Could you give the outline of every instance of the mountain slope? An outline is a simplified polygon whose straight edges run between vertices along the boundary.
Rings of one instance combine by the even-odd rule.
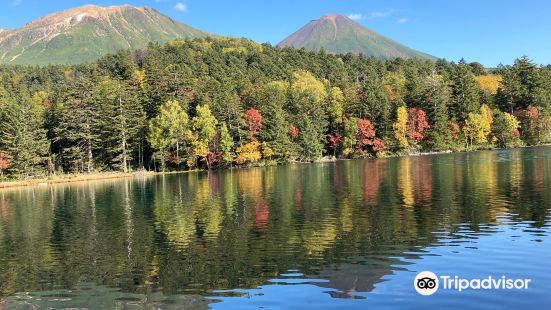
[[[209,34],[177,22],[153,9],[145,7],[119,6],[103,7],[88,5],[52,14],[33,21],[19,29],[0,31],[0,63],[35,65],[58,64],[75,64],[94,61],[103,55],[125,48],[135,49],[144,47],[150,42],[158,42],[162,43],[175,39],[181,39],[205,37]]]
[[[436,59],[433,56],[414,50],[368,29],[345,16],[334,14],[323,16],[310,22],[277,45],[280,47],[292,47],[299,48],[303,47],[309,50],[317,51],[323,49],[328,52],[338,54],[344,54],[349,52],[371,56],[381,59],[404,58]]]

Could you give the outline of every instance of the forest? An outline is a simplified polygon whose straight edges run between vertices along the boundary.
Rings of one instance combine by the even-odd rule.
[[[399,59],[382,61],[375,58],[352,54],[340,55],[259,44],[245,39],[210,38],[170,42],[165,45],[151,43],[146,49],[134,51],[124,50],[86,65],[33,67],[0,65],[0,179],[36,178],[56,175],[113,171],[172,171],[272,164],[297,161],[304,162],[345,158],[378,157],[437,151],[462,151],[544,144],[551,142],[551,66],[537,65],[524,55],[512,64],[488,70],[478,63]]]

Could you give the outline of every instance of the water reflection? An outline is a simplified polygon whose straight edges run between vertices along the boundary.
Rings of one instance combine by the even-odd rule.
[[[513,227],[514,233],[503,241],[508,244],[528,234],[525,251],[531,251],[530,244],[543,242],[549,235],[549,215],[551,207],[551,148],[530,148],[515,150],[354,161],[312,165],[294,165],[243,170],[207,172],[34,188],[25,188],[0,191],[0,297],[13,304],[31,304],[41,307],[81,307],[91,300],[126,308],[135,305],[153,307],[174,300],[206,306],[204,296],[219,298],[225,302],[211,306],[232,305],[231,297],[258,293],[257,289],[272,285],[296,285],[305,291],[317,287],[311,298],[321,294],[330,298],[361,299],[386,281],[401,283],[393,276],[407,271],[420,258],[438,254],[432,247],[452,247],[451,254],[493,245],[472,243],[482,236],[502,236],[502,227]],[[519,254],[512,247],[504,255],[514,257]],[[122,304],[120,298],[132,298]]]

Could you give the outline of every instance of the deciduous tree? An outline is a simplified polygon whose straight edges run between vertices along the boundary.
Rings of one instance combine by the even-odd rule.
[[[404,148],[409,146],[409,143],[406,137],[408,130],[407,125],[408,117],[408,113],[406,108],[402,106],[397,109],[397,113],[396,122],[393,123],[394,136],[397,141],[399,146]]]

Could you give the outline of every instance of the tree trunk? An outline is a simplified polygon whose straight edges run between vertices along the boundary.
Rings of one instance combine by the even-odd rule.
[[[93,156],[91,142],[92,141],[88,140],[88,146],[87,144],[88,152],[88,157],[87,168],[87,172],[90,173],[92,172],[93,160]]]
[[[87,144],[87,160],[88,158],[87,165],[87,172],[91,174],[93,167],[93,158],[92,147],[91,134],[92,136],[91,127],[88,119],[87,118],[86,123],[86,128],[88,137],[86,142]]]
[[[121,126],[121,140],[122,160],[123,172],[126,173],[128,172],[127,158],[126,141],[126,130],[124,114],[124,110],[122,104],[122,98],[119,94],[119,106],[120,110]]]
[[[176,160],[177,165],[177,169],[178,171],[180,166],[179,151],[179,142],[177,142],[176,145],[176,155],[177,159]]]

